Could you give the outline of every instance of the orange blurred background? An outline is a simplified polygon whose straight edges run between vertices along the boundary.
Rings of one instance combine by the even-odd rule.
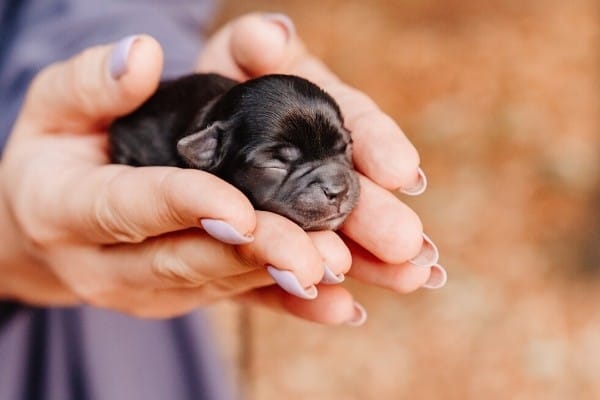
[[[341,0],[301,1],[225,1],[217,25],[248,11],[280,11],[291,16],[308,47],[346,81],[367,93],[399,123],[419,150],[430,187],[423,196],[405,199],[421,216],[427,232],[439,247],[450,279],[445,289],[402,295],[352,282],[346,283],[369,312],[369,322],[362,328],[324,327],[263,310],[251,309],[242,321],[236,305],[222,304],[212,309],[230,363],[247,400],[344,399],[600,399],[600,79],[600,3],[595,0],[558,1],[474,0],[371,1]]]

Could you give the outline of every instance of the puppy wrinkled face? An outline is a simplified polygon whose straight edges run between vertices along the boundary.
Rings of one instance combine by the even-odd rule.
[[[282,128],[281,137],[285,139],[277,143],[270,143],[247,147],[248,152],[238,161],[243,167],[236,170],[232,176],[232,181],[249,195],[258,208],[273,211],[289,218],[306,230],[337,229],[355,206],[358,198],[358,180],[352,166],[351,155],[351,143],[349,135],[341,126],[331,126],[330,121],[317,115],[315,120],[307,120],[306,116],[296,115],[290,116]],[[313,133],[312,141],[303,141],[308,137],[298,134],[301,131]]]
[[[198,165],[203,163],[202,158],[208,163],[202,167],[222,177],[244,192],[257,209],[272,211],[287,217],[306,230],[336,229],[342,224],[357,202],[359,194],[359,182],[352,161],[352,144],[350,133],[345,129],[339,108],[332,98],[315,85],[301,78],[279,75],[272,75],[242,83],[222,97],[207,115],[202,116],[200,126],[196,125],[192,130],[198,132],[179,142],[179,150],[182,157]],[[199,135],[203,140],[194,140],[195,135]]]

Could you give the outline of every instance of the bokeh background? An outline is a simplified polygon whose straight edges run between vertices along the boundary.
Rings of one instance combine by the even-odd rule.
[[[423,0],[371,1],[345,0],[295,1],[253,0],[225,1],[216,25],[243,13],[257,10],[285,12],[292,17],[309,48],[346,81],[366,92],[399,123],[419,150],[430,182],[428,191],[418,198],[404,198],[421,216],[427,231],[440,248],[450,279],[445,289],[401,295],[347,281],[348,286],[369,312],[369,322],[362,328],[324,327],[263,310],[241,310],[230,304],[221,304],[212,309],[227,360],[232,366],[232,378],[244,389],[246,400],[345,399],[600,399],[600,146],[600,3],[596,0]]]

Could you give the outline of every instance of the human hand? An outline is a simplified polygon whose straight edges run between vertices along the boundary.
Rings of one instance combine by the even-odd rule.
[[[285,218],[268,212],[256,212],[241,192],[225,182],[203,171],[165,167],[138,168],[108,164],[106,127],[114,118],[132,111],[156,89],[162,66],[162,52],[157,42],[146,36],[125,39],[114,46],[97,46],[65,62],[52,65],[42,71],[34,80],[4,152],[0,168],[0,215],[2,219],[0,251],[0,297],[43,305],[87,303],[142,316],[167,317],[183,313],[209,302],[274,284],[264,265],[276,266],[272,272],[287,289],[301,297],[310,298],[316,295],[314,284],[323,279],[325,264],[338,274],[350,268],[349,252],[341,239],[332,232],[307,233]]]
[[[341,228],[342,238],[351,250],[352,264],[349,275],[369,284],[385,287],[401,293],[411,292],[421,287],[438,288],[445,284],[446,272],[438,263],[438,254],[434,244],[423,234],[421,221],[417,215],[390,192],[395,190],[408,195],[420,194],[426,188],[426,178],[419,166],[418,153],[392,119],[380,111],[374,102],[361,92],[343,83],[320,61],[308,52],[296,33],[292,21],[280,14],[249,14],[231,22],[214,35],[208,43],[198,62],[198,69],[205,72],[214,71],[238,80],[243,80],[269,73],[286,73],[302,76],[318,84],[333,96],[339,103],[354,141],[354,162],[361,175],[361,194],[358,205]],[[245,294],[241,300],[261,303],[290,312],[307,319],[323,323],[337,323],[348,320],[354,310],[359,321],[360,306],[353,309],[354,302],[350,293],[340,286],[319,286],[319,298],[308,302],[289,296],[275,287],[268,287]]]

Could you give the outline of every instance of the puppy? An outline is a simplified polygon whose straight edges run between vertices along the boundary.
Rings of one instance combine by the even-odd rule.
[[[269,75],[240,83],[216,74],[196,74],[161,83],[156,93],[134,112],[115,121],[110,128],[110,154],[113,162],[138,166],[160,165],[197,168],[214,174],[239,188],[250,200],[256,209],[271,211],[287,217],[306,230],[338,229],[355,205],[359,195],[358,179],[351,158],[352,141],[349,132],[344,127],[340,109],[334,100],[319,87],[304,79],[288,75]]]

